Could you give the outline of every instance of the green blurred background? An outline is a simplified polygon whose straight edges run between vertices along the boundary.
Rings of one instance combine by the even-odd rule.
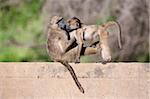
[[[72,0],[68,1],[64,0],[31,0],[0,0],[0,62],[25,62],[30,61],[28,62],[35,61],[51,61],[47,54],[46,47],[46,36],[45,29],[48,22],[47,21],[51,16],[56,15],[60,15],[66,18],[72,17],[73,16],[77,16],[82,19],[85,23],[90,24],[99,24],[105,22],[109,20],[119,19],[122,16],[121,11],[123,11],[123,9],[119,12],[112,13],[106,14],[108,13],[103,13],[99,15],[91,16],[92,18],[86,18],[90,15],[86,15],[88,13],[92,13],[87,11],[87,13],[86,12],[85,10],[80,10],[83,12],[81,13],[80,14],[79,10],[86,7],[82,6],[79,9],[73,6],[81,2],[82,2],[86,4],[89,0],[81,1],[83,0]],[[141,47],[141,42],[137,43],[134,43],[131,49],[127,49],[126,42],[129,38],[125,38],[129,36],[127,33],[123,38],[124,42],[123,41],[124,47],[125,45],[124,50],[120,51],[115,55],[113,55],[114,59],[113,61],[132,61],[145,62],[149,62],[149,52],[150,52],[148,48],[148,38],[142,42],[145,44]],[[139,40],[141,36],[145,37],[148,37],[149,34],[147,30],[143,32],[144,31],[137,30],[145,34],[145,36],[143,36],[144,34],[140,34],[139,38],[135,38]],[[83,56],[82,61],[89,62],[91,62],[91,60],[95,60],[95,58],[84,57]],[[66,7],[64,2],[66,2],[70,4],[71,12],[67,12],[65,11],[67,7]],[[96,0],[93,2],[98,2],[100,3],[96,3],[94,4],[99,4],[102,2],[106,3],[105,2],[104,0]],[[124,3],[117,3],[113,5],[123,5]],[[93,8],[93,11],[98,12],[97,8]],[[125,35],[127,29],[123,31]],[[118,50],[116,49],[114,50],[115,54]],[[146,21],[147,23],[148,19],[146,16]],[[131,36],[137,35],[135,34],[131,34]],[[130,0],[126,0],[127,3]],[[85,9],[90,11],[90,7],[89,9]],[[132,49],[133,50],[134,51],[128,51]],[[136,49],[139,51],[135,52]],[[103,8],[105,7],[101,6],[99,6]],[[140,29],[143,30],[144,27]],[[101,12],[103,11],[101,9],[100,12]],[[99,19],[99,16],[100,16],[101,19]],[[85,20],[90,20],[91,21],[87,21]],[[108,8],[110,7],[108,4]],[[104,11],[103,12],[105,12],[108,10]],[[134,50],[133,49],[135,47],[136,47]],[[91,4],[90,1],[89,4]],[[116,9],[113,10],[116,11]],[[118,0],[113,0],[116,1]],[[112,9],[114,8],[109,8]],[[75,10],[78,9],[77,11]],[[103,16],[106,15],[105,17]],[[144,39],[146,38],[141,38]]]
[[[44,1],[42,0],[22,0],[21,3],[13,5],[9,4],[1,7],[0,14],[0,61],[8,62],[17,61],[47,61],[49,60],[48,55],[47,55],[45,46],[46,42],[46,35],[43,34],[43,19],[41,15],[40,17],[41,8]],[[6,2],[5,0],[0,2],[2,3],[0,4],[5,4]]]

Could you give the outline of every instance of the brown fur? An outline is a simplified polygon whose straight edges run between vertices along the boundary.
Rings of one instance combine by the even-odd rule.
[[[69,71],[76,84],[81,92],[84,93],[84,90],[79,82],[73,69],[68,63],[69,62],[74,62],[76,57],[77,51],[77,47],[71,49],[67,52],[65,52],[65,51],[72,42],[71,43],[68,39],[67,41],[67,36],[65,34],[66,31],[63,30],[59,28],[57,23],[61,18],[62,17],[55,16],[51,19],[50,23],[49,27],[50,27],[48,30],[48,36],[47,45],[48,53],[52,60],[58,62],[62,63]],[[95,54],[97,50],[96,48],[86,48],[83,54],[83,55],[90,54]]]
[[[97,26],[98,25],[81,25],[83,26],[79,27],[80,22],[79,19],[75,18],[70,19],[72,20],[68,20],[68,23],[71,29],[72,29],[75,31],[73,31],[69,33],[71,37],[71,39],[75,38],[77,40],[78,46],[77,54],[76,58],[76,62],[80,62],[80,55],[82,47],[83,46],[87,43],[84,42],[86,42],[90,43],[91,46],[96,40],[98,35],[99,39],[99,45],[97,45],[98,52],[101,52],[101,55],[104,62],[106,62],[111,61],[111,57],[110,50],[108,43],[108,38],[109,34],[107,30],[110,26],[116,24],[114,25],[118,26],[119,31],[118,42],[120,49],[121,47],[121,36],[120,27],[118,23],[113,21],[111,22],[109,22],[105,24]],[[74,30],[75,28],[76,30]]]

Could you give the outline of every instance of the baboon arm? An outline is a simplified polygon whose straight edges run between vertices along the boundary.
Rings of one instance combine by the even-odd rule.
[[[76,63],[80,62],[81,51],[83,46],[83,43],[80,42],[78,46],[76,59],[75,62],[78,62]]]
[[[70,40],[68,45],[67,45],[65,49],[64,47],[64,52],[65,54],[68,50],[69,52],[69,50],[71,46],[75,41],[75,38],[74,38]]]
[[[81,52],[83,45],[83,41],[81,36],[83,35],[83,31],[79,30],[80,31],[77,30],[75,34],[75,38],[77,42],[78,45],[77,48],[78,46],[77,53],[75,62],[78,62],[76,63],[80,62],[80,58]]]

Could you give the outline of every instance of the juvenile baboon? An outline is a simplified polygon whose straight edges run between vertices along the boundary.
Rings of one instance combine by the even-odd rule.
[[[80,62],[80,53],[83,46],[86,46],[87,48],[87,42],[88,44],[88,45],[92,46],[95,42],[99,41],[99,45],[96,47],[98,47],[98,51],[101,52],[101,57],[102,55],[103,62],[111,61],[111,57],[110,50],[108,43],[108,38],[109,34],[107,30],[110,26],[115,25],[118,27],[118,43],[120,48],[122,47],[121,42],[121,34],[120,25],[117,23],[119,22],[111,21],[102,25],[83,25],[78,18],[74,17],[69,20],[68,21],[67,29],[69,33],[70,37],[72,40],[76,39],[78,44],[77,56],[76,57],[76,62]]]
[[[71,49],[67,52],[64,51],[73,43],[69,41],[66,35],[66,31],[63,30],[59,27],[60,25],[59,21],[60,22],[62,22],[62,23],[60,23],[65,25],[61,25],[62,28],[66,27],[65,23],[64,23],[63,22],[63,18],[58,16],[55,16],[51,18],[50,23],[48,27],[48,34],[47,47],[48,53],[52,60],[56,62],[59,62],[65,66],[69,71],[77,86],[82,93],[84,93],[84,89],[83,88],[79,82],[73,69],[68,63],[69,62],[74,62],[76,57],[77,51],[77,47],[75,47]],[[93,48],[89,47],[89,48],[87,47],[81,55],[95,54],[97,52],[97,48]]]

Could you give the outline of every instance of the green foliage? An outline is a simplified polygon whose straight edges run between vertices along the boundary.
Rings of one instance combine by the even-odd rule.
[[[118,18],[114,16],[108,16],[110,17],[106,17],[102,19],[97,19],[96,21],[96,25],[101,25],[106,22],[110,21],[114,21]]]
[[[42,0],[24,0],[23,2],[16,6],[6,6],[0,9],[0,20],[1,18],[0,25],[0,61],[10,62],[11,61],[50,61],[47,55],[45,46],[46,42],[45,36],[43,32],[43,19],[40,15],[39,17],[40,9],[44,1]]]
[[[149,55],[150,57],[150,50],[148,53],[144,54],[142,54],[136,57],[136,60],[139,62],[150,62]]]

